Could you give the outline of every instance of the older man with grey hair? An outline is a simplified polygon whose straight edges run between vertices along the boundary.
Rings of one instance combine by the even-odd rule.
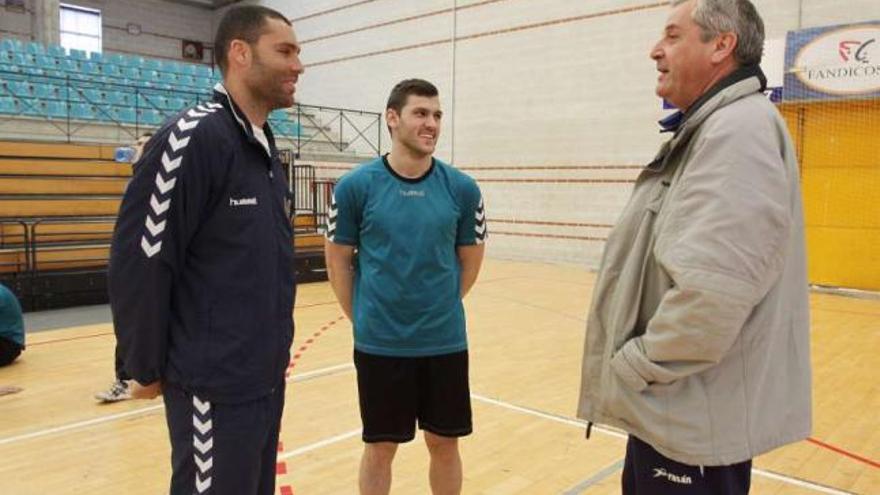
[[[590,422],[606,423],[630,432],[622,478],[623,494],[748,494],[752,457],[806,437],[811,431],[811,386],[808,303],[803,220],[797,161],[784,120],[763,94],[767,82],[760,69],[764,32],[761,18],[749,0],[674,0],[662,36],[650,53],[659,73],[655,92],[681,110],[661,122],[662,130],[673,134],[637,180],[632,196],[607,242],[588,318],[578,416]]]

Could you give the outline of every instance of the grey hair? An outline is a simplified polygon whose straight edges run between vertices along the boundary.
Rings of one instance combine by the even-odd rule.
[[[765,35],[764,24],[754,5],[748,0],[696,0],[696,5],[692,13],[693,20],[702,30],[702,40],[706,42],[723,33],[731,32],[737,34],[737,43],[734,53],[734,58],[740,66],[756,65],[761,62]],[[672,0],[670,4],[674,7],[691,0]]]

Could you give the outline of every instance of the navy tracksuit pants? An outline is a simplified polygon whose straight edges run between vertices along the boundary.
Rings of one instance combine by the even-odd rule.
[[[646,443],[631,435],[628,440],[622,478],[622,495],[747,495],[750,487],[751,460],[727,466],[710,466],[706,467],[686,465],[667,458]]]
[[[212,403],[172,385],[163,390],[172,451],[172,474],[170,495],[273,495],[275,487],[278,436],[284,403],[285,382],[282,377],[278,387],[269,395],[245,403]]]

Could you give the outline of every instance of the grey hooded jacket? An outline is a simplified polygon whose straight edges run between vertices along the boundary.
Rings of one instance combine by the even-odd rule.
[[[685,464],[709,466],[738,463],[785,444],[804,439],[811,431],[811,385],[808,302],[803,219],[797,160],[785,123],[775,108],[761,93],[763,76],[757,71],[724,84],[687,116],[673,138],[663,145],[657,159],[640,174],[626,209],[609,236],[593,292],[592,304],[588,317],[578,415],[585,420],[619,427],[653,446],[665,456]]]

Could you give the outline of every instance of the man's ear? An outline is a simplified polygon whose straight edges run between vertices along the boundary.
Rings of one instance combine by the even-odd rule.
[[[249,44],[242,40],[235,39],[231,41],[229,52],[229,62],[239,67],[246,67],[250,65],[251,55],[251,48]]]
[[[387,108],[385,114],[386,123],[391,129],[395,129],[399,125],[399,121],[400,117],[396,110],[392,108]]]
[[[729,57],[732,57],[738,44],[738,38],[736,34],[732,32],[727,32],[717,36],[713,42],[714,44],[714,49],[711,58],[712,62],[717,64],[722,62]]]

